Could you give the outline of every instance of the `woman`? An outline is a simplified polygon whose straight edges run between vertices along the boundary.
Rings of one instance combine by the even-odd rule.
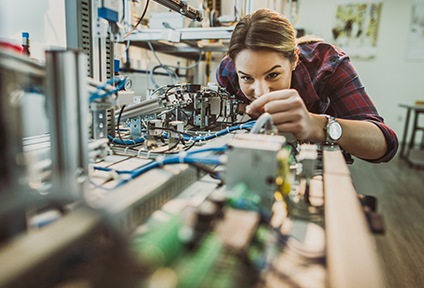
[[[347,55],[338,48],[310,36],[296,39],[295,31],[289,22],[283,15],[268,9],[261,9],[247,16],[237,24],[232,35],[227,56],[222,61],[217,70],[218,83],[230,92],[251,102],[246,111],[253,119],[265,112],[270,113],[274,124],[280,132],[291,132],[297,139],[318,142],[335,142],[349,153],[363,159],[373,162],[386,162],[393,158],[398,146],[396,134],[383,122],[362,84]]]

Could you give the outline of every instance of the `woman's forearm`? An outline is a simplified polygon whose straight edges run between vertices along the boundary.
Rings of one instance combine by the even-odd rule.
[[[357,157],[370,160],[378,159],[384,156],[387,151],[387,144],[383,132],[374,124],[370,122],[357,120],[351,120],[336,118],[343,128],[342,136],[336,143],[341,146],[343,150]],[[324,116],[312,114],[316,126],[315,131],[308,140],[319,142],[324,142],[326,137],[324,129],[327,123],[327,118]]]

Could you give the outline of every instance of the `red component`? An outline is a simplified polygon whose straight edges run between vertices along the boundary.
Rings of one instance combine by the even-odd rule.
[[[0,41],[0,48],[7,48],[11,49],[16,52],[21,53],[23,52],[23,47],[19,45],[17,45],[7,42]]]

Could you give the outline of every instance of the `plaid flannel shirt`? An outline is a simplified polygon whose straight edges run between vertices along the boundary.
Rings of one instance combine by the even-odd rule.
[[[366,161],[377,163],[387,162],[393,158],[396,153],[398,146],[398,142],[396,134],[384,122],[383,118],[378,113],[373,103],[367,93],[357,73],[353,67],[347,54],[338,48],[330,44],[323,42],[311,42],[298,45],[300,50],[299,59],[295,71],[293,71],[291,88],[296,89],[304,101],[307,108],[310,112],[318,114],[328,114],[338,118],[368,121],[373,123],[379,127],[385,136],[388,148],[386,154],[379,159]],[[217,80],[219,84],[227,89],[231,93],[242,99],[249,101],[240,88],[235,67],[231,60],[227,56],[221,62],[217,70]]]

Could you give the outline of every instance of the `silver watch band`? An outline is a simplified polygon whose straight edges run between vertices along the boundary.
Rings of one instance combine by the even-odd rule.
[[[335,117],[325,114],[321,114],[321,115],[326,117],[327,119],[327,124],[324,128],[324,133],[325,131],[326,138],[325,142],[333,144],[341,138],[342,132],[342,128],[340,124]]]

